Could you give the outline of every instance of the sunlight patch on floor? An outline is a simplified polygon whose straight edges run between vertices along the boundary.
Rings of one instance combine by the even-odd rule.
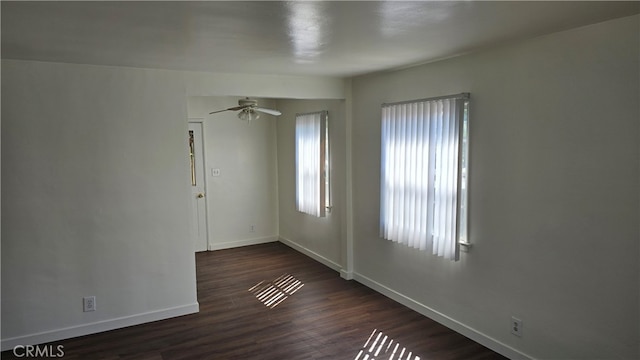
[[[284,274],[272,281],[267,283],[262,281],[250,288],[248,291],[254,294],[256,298],[266,306],[270,308],[274,308],[301,288],[304,284],[299,280],[289,274]]]
[[[354,360],[420,360],[419,356],[415,355],[397,342],[396,342],[380,331],[375,328],[362,348],[358,353]]]

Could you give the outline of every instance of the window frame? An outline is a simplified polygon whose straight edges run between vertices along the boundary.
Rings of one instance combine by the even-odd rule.
[[[329,123],[327,110],[302,113],[295,114],[295,133],[294,140],[295,144],[294,148],[295,156],[295,194],[296,210],[303,213],[319,217],[324,217],[331,211],[330,174],[330,168]],[[300,181],[301,177],[300,168],[300,152],[299,147],[300,141],[299,134],[300,128],[299,119],[306,116],[315,116],[320,115],[320,129],[318,133],[319,159],[317,173],[313,175],[318,177],[319,186],[317,198],[312,200],[304,198],[311,195],[300,189]],[[314,205],[314,209],[309,212],[307,206],[312,201]],[[305,150],[310,150],[306,146]]]
[[[469,121],[470,93],[459,94],[382,104],[381,131],[380,237],[423,250],[431,250],[434,254],[458,261],[461,248],[465,250],[470,246],[468,233],[469,227],[469,157],[470,131]],[[437,231],[441,224],[445,225],[445,233]],[[447,189],[453,189],[452,198],[447,197]],[[437,163],[439,159],[447,163],[443,166]],[[451,139],[455,139],[456,143],[451,144]]]

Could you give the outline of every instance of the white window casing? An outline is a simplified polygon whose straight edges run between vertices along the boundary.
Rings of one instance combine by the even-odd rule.
[[[453,260],[459,260],[460,242],[467,243],[467,228],[468,124],[468,109],[469,93],[457,95],[382,105],[381,168],[381,198],[380,231],[383,238],[422,250],[431,250],[434,255]]]
[[[328,195],[328,156],[327,125],[328,111],[309,113],[296,115],[295,138],[296,166],[296,209],[301,212],[320,217],[325,217],[328,205],[327,201]]]

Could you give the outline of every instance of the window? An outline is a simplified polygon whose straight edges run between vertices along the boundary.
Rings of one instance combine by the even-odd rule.
[[[433,254],[454,260],[459,259],[459,244],[467,241],[468,143],[468,113],[469,93],[451,96],[382,105],[381,168],[381,237],[422,250],[431,250]]]
[[[324,217],[329,206],[329,161],[328,130],[328,111],[323,111],[296,115],[296,131],[295,135],[296,153],[296,207],[298,211],[320,217]]]

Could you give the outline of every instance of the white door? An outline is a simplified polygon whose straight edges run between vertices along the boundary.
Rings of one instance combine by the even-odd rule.
[[[190,160],[191,185],[191,233],[192,241],[195,245],[195,251],[205,251],[208,249],[207,232],[206,200],[204,155],[202,129],[202,123],[194,122],[189,122],[188,141]]]

